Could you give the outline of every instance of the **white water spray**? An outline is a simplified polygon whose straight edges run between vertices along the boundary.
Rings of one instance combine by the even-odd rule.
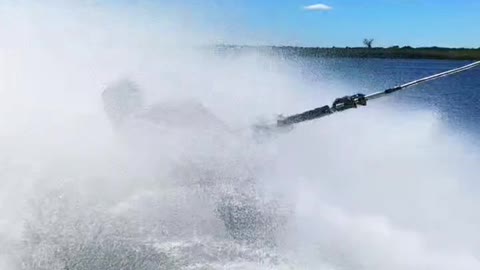
[[[205,43],[201,29],[170,28],[177,25],[172,18],[155,20],[142,10],[129,11],[89,6],[38,6],[8,5],[0,11],[2,46],[0,53],[0,238],[3,248],[0,252],[0,266],[6,269],[259,269],[275,268],[320,269],[478,269],[480,238],[476,232],[480,219],[475,210],[479,204],[475,179],[478,172],[476,151],[443,126],[432,112],[389,111],[379,105],[303,125],[288,133],[259,144],[247,134],[203,129],[193,124],[180,127],[134,122],[135,129],[120,133],[112,126],[103,109],[101,93],[109,83],[127,77],[135,81],[144,92],[148,104],[177,104],[187,99],[200,103],[232,130],[241,130],[263,116],[300,111],[329,101],[343,90],[327,84],[319,85],[304,81],[291,64],[261,55],[216,56],[205,50],[192,49],[192,45]],[[218,205],[226,195],[233,195],[233,209],[247,197],[262,214],[260,222],[250,211],[238,220],[258,221],[253,228],[248,224],[232,236],[218,212]],[[247,243],[233,239],[250,233],[265,241]],[[319,86],[322,92],[311,93]]]

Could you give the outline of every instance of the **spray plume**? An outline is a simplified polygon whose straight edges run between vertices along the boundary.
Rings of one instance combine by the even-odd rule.
[[[446,128],[436,115],[428,111],[391,110],[378,106],[305,125],[288,134],[259,143],[248,134],[229,132],[245,127],[261,116],[295,112],[329,100],[345,90],[327,83],[312,83],[302,78],[293,63],[254,53],[227,57],[200,50],[191,44],[209,43],[211,34],[176,21],[169,13],[152,15],[142,9],[126,10],[104,6],[66,5],[59,6],[9,4],[0,9],[2,48],[0,55],[0,180],[0,261],[3,268],[14,269],[307,269],[478,269],[480,240],[477,230],[480,220],[476,210],[480,202],[474,190],[479,161],[473,147]],[[213,126],[207,130],[194,124],[189,115],[180,117],[184,125],[172,125],[168,122],[132,121],[118,129],[113,125],[103,105],[102,93],[111,83],[126,78],[133,80],[142,92],[141,108],[165,103],[172,114],[187,100],[200,104],[228,128]],[[323,90],[317,95],[311,94],[317,87]],[[355,133],[344,132],[345,125]]]

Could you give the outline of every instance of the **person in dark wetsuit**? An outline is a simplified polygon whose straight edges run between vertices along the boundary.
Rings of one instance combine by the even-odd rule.
[[[181,127],[194,128],[195,131],[213,129],[231,134],[226,125],[219,120],[202,105],[192,101],[187,101],[180,103],[174,103],[156,104],[147,108],[145,106],[142,94],[137,86],[132,81],[124,80],[107,87],[102,94],[105,111],[113,126],[120,129],[130,120],[142,120],[168,127]],[[227,192],[217,201],[215,212],[222,221],[227,231],[232,238],[241,241],[254,242],[262,240],[270,241],[275,222],[275,216],[269,208],[262,205],[256,200],[253,181],[248,180],[241,184],[237,179],[231,182],[241,187],[233,189],[242,191]]]

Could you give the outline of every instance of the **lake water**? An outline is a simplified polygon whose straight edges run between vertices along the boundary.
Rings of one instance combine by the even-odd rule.
[[[206,128],[195,121],[195,110],[166,111],[178,116],[180,125],[159,122],[161,127],[134,121],[133,130],[113,130],[102,109],[84,112],[100,99],[105,78],[92,84],[91,92],[85,91],[83,83],[92,81],[90,68],[97,66],[95,61],[72,72],[65,68],[74,60],[44,73],[56,78],[69,78],[64,85],[81,88],[71,92],[46,80],[33,87],[18,88],[16,83],[6,89],[12,100],[34,96],[28,105],[13,106],[3,114],[0,160],[1,197],[0,241],[5,247],[0,253],[0,268],[20,270],[161,269],[348,269],[467,270],[480,269],[479,205],[478,166],[480,158],[477,150],[463,135],[475,139],[480,135],[480,69],[441,79],[371,102],[368,107],[350,111],[298,127],[289,132],[267,138],[260,143],[247,136]],[[241,122],[250,116],[324,105],[336,97],[360,92],[367,94],[466,64],[462,61],[351,59],[296,59],[287,71],[265,68],[265,63],[281,66],[285,61],[250,57],[204,61],[163,56],[162,60],[140,68],[138,83],[157,90],[173,90],[163,104],[190,96],[201,101],[228,125]],[[27,69],[22,75],[26,82],[37,82],[38,77]],[[160,110],[159,119],[167,115]]]

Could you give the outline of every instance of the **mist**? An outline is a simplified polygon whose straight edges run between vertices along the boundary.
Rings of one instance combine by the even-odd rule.
[[[0,266],[5,269],[436,269],[478,269],[480,263],[478,258],[480,217],[475,210],[479,204],[476,176],[479,172],[477,148],[443,123],[435,113],[421,108],[391,107],[381,102],[356,111],[300,125],[289,132],[265,136],[250,132],[250,127],[259,121],[273,120],[276,115],[294,113],[330,102],[332,98],[349,91],[345,82],[310,82],[297,70],[302,60],[290,61],[259,53],[220,55],[203,48],[227,37],[178,9],[155,9],[94,4],[26,4],[9,3],[0,9],[0,238]],[[199,124],[194,112],[181,114],[182,125],[167,123],[155,125],[147,121],[134,121],[120,130],[114,127],[104,110],[101,95],[107,86],[124,79],[133,80],[141,90],[147,105],[202,104],[223,126],[207,128]],[[247,215],[246,220],[257,222],[233,233],[222,218],[232,204],[224,198],[230,198],[236,208],[249,201],[261,214],[260,222]]]

